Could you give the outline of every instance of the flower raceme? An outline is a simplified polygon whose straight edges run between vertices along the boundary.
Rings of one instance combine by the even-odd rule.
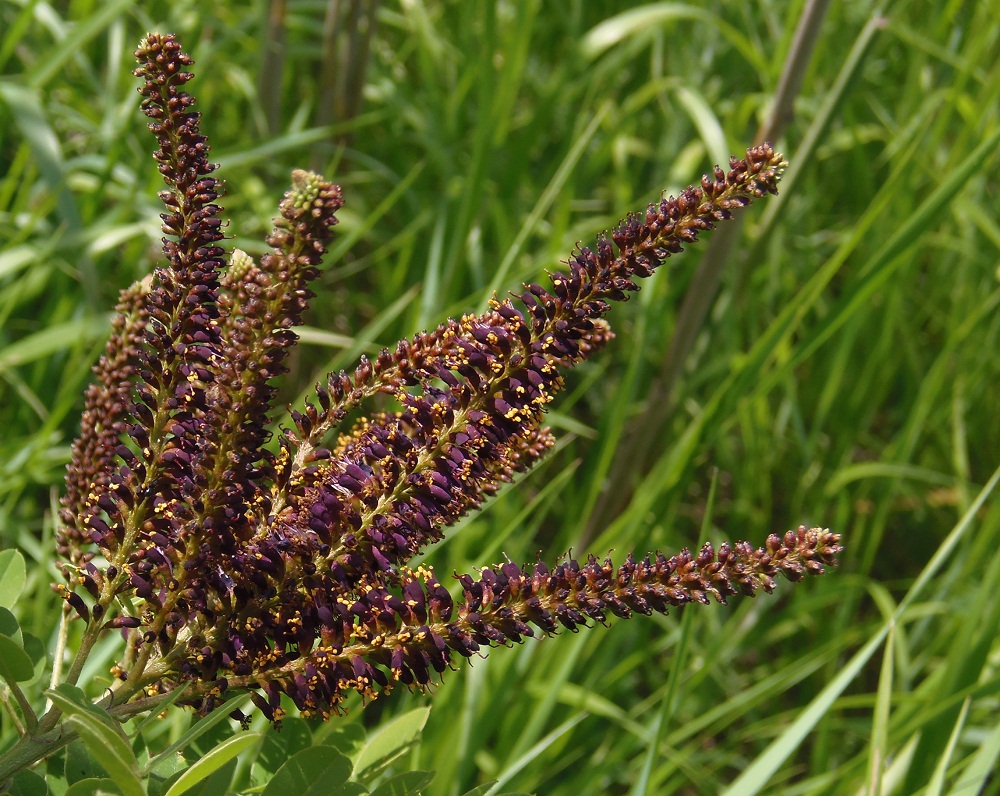
[[[116,668],[115,704],[185,686],[184,701],[210,711],[227,689],[246,689],[269,719],[280,720],[283,693],[304,715],[330,716],[351,690],[371,699],[398,683],[422,688],[457,659],[534,635],[699,602],[774,589],[778,572],[793,581],[835,563],[840,536],[814,527],[770,536],[762,548],[743,542],[693,554],[629,556],[618,566],[595,557],[519,566],[511,562],[459,577],[455,597],[427,567],[406,565],[449,527],[539,460],[554,443],[543,414],[562,386],[564,371],[604,346],[613,336],[604,316],[667,258],[739,209],[775,190],[786,162],[766,143],[674,197],[663,198],[574,255],[547,288],[531,283],[514,299],[494,299],[487,313],[450,320],[327,380],[268,448],[275,378],[281,374],[343,202],[340,188],[314,173],[295,171],[260,263],[238,249],[226,256],[217,197],[221,190],[193,98],[183,90],[192,63],[172,35],[148,34],[137,51],[143,108],[157,142],[155,158],[164,180],[164,266],[122,293],[111,337],[95,372],[68,471],[58,543],[67,584],[56,587],[85,623],[84,651],[107,629],[120,629],[127,643]],[[400,408],[350,420],[379,398],[394,400]],[[79,677],[80,656],[68,679]]]

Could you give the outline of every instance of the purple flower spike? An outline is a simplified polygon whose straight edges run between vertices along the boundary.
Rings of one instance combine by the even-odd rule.
[[[67,584],[55,587],[93,639],[111,629],[126,636],[126,650],[115,671],[114,704],[186,686],[183,701],[208,712],[234,690],[247,690],[264,716],[278,724],[290,703],[306,716],[330,717],[353,690],[369,701],[397,686],[424,689],[460,660],[537,636],[696,603],[773,591],[780,573],[793,582],[837,563],[839,535],[802,526],[755,548],[747,542],[626,558],[619,566],[598,557],[519,565],[510,561],[457,577],[451,593],[428,567],[409,564],[454,524],[540,460],[556,442],[543,420],[569,368],[595,354],[614,337],[604,316],[615,302],[626,300],[665,260],[739,209],[775,191],[786,162],[766,143],[673,197],[663,198],[574,254],[547,287],[529,283],[512,299],[494,299],[486,313],[451,319],[360,362],[354,371],[330,374],[271,444],[275,392],[344,202],[340,187],[311,172],[295,171],[259,263],[240,249],[225,253],[218,198],[222,190],[188,85],[192,62],[172,35],[148,34],[138,49],[141,104],[158,147],[153,155],[166,186],[162,192],[165,265],[121,294],[112,334],[88,390],[80,437],[73,446],[57,544]]]

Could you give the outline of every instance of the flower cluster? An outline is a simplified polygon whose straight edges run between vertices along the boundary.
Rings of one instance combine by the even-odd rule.
[[[116,702],[186,686],[185,701],[210,711],[226,689],[247,689],[266,716],[280,721],[283,694],[305,715],[330,716],[352,690],[370,699],[398,684],[423,687],[455,660],[532,636],[696,602],[773,590],[778,572],[793,581],[835,563],[840,537],[825,530],[799,528],[756,548],[747,543],[626,559],[620,566],[595,558],[518,566],[510,562],[458,577],[453,594],[426,567],[407,567],[412,558],[548,451],[554,437],[541,423],[569,368],[602,347],[613,337],[603,316],[671,255],[741,207],[775,190],[785,162],[767,143],[677,196],[662,199],[573,255],[564,272],[551,274],[551,288],[528,284],[515,300],[494,300],[486,313],[450,320],[327,380],[268,448],[275,378],[281,374],[343,202],[339,187],[312,173],[295,172],[260,264],[238,249],[225,258],[217,198],[221,189],[191,96],[183,91],[191,61],[171,35],[149,34],[137,50],[143,107],[158,144],[155,157],[167,187],[162,193],[165,266],[122,294],[116,324],[87,396],[81,436],[72,449],[58,543],[68,584],[57,587],[87,625],[84,647],[109,628],[120,629],[128,644],[116,668]],[[350,421],[381,398],[397,407]]]

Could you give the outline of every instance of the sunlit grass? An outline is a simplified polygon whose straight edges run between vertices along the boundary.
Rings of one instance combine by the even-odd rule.
[[[508,789],[549,794],[636,793],[950,793],[968,779],[974,793],[997,763],[1000,502],[984,489],[1000,462],[1000,224],[996,216],[1000,130],[1000,33],[988,4],[897,1],[877,11],[866,3],[830,4],[783,139],[775,142],[792,164],[777,202],[749,212],[671,399],[657,392],[682,298],[704,287],[692,280],[703,246],[677,258],[610,319],[619,337],[596,362],[580,368],[549,419],[563,441],[556,453],[431,554],[439,573],[574,551],[671,549],[737,537],[757,541],[805,521],[842,532],[846,549],[841,570],[766,601],[738,600],[684,617],[652,618],[523,645],[446,676],[433,699],[399,692],[340,721],[372,725],[419,703],[433,706],[421,743],[404,765],[437,770],[433,793],[456,794],[492,778]],[[326,372],[527,281],[539,280],[575,247],[666,190],[676,192],[727,151],[742,152],[765,119],[792,43],[799,4],[655,4],[634,13],[629,2],[385,2],[380,7],[358,115],[331,120],[319,110],[323,4],[289,3],[283,75],[260,80],[267,9],[240,4],[74,3],[65,17],[47,4],[0,5],[0,542],[21,548],[31,563],[30,597],[17,606],[24,629],[52,640],[60,603],[52,592],[52,508],[88,378],[118,289],[152,269],[158,250],[157,183],[128,54],[146,29],[175,30],[198,62],[195,92],[230,191],[224,203],[241,247],[254,251],[293,167],[316,167],[343,183],[348,205],[308,323],[313,329],[285,384],[291,402]],[[904,605],[903,598],[950,538],[933,576]],[[646,419],[669,399],[661,434],[643,436]],[[623,500],[611,517],[599,514],[607,488]],[[107,668],[94,667],[95,694]]]

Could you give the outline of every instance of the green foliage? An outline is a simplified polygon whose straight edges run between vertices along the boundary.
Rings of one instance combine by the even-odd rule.
[[[718,792],[846,793],[991,792],[1000,746],[996,719],[1000,504],[995,498],[1000,380],[1000,229],[996,217],[1000,35],[990,5],[894,0],[878,10],[866,3],[830,4],[780,148],[793,164],[773,205],[749,213],[716,295],[695,278],[696,250],[677,259],[612,320],[620,339],[600,359],[578,370],[549,421],[561,436],[556,453],[429,556],[442,574],[501,559],[552,558],[568,549],[669,549],[732,536],[755,538],[808,519],[843,532],[848,551],[837,575],[788,592],[777,610],[758,601],[527,644],[446,678],[415,744],[356,792],[413,793],[433,770],[427,794],[524,790],[546,794]],[[281,70],[262,80],[263,54],[275,38],[262,3],[5,3],[0,8],[0,514],[0,600],[14,622],[0,621],[3,711],[0,749],[17,738],[17,681],[38,712],[59,638],[52,512],[87,381],[118,289],[149,272],[158,259],[158,188],[128,55],[145,29],[177,31],[197,60],[199,105],[230,191],[223,203],[240,247],[254,254],[291,168],[311,167],[340,181],[348,200],[298,357],[283,387],[290,403],[322,375],[451,314],[483,307],[490,294],[534,280],[627,211],[683,186],[730,150],[740,152],[764,118],[789,54],[800,4],[558,3],[385,2],[380,5],[359,112],[324,122],[320,62],[338,55],[323,40],[320,4],[288,3]],[[133,759],[148,793],[166,794],[186,770],[238,733],[220,710],[200,722],[178,709],[109,743],[118,765],[92,753],[105,724],[79,712],[83,738],[9,786],[18,794],[128,792]],[[246,750],[186,793],[264,790],[298,756],[331,747],[358,767],[365,737],[427,703],[399,692],[328,726],[290,719],[281,735],[265,729],[259,753]],[[680,305],[703,290],[712,300],[670,396],[660,388]],[[80,683],[99,700],[118,652],[113,638],[96,649]]]
[[[354,767],[361,777],[371,779],[417,742],[429,716],[429,708],[417,708],[387,722],[368,737],[366,744],[353,759]]]
[[[5,550],[0,553],[0,606],[7,608],[13,607],[24,588],[26,579],[26,568],[23,556],[16,550]]]

